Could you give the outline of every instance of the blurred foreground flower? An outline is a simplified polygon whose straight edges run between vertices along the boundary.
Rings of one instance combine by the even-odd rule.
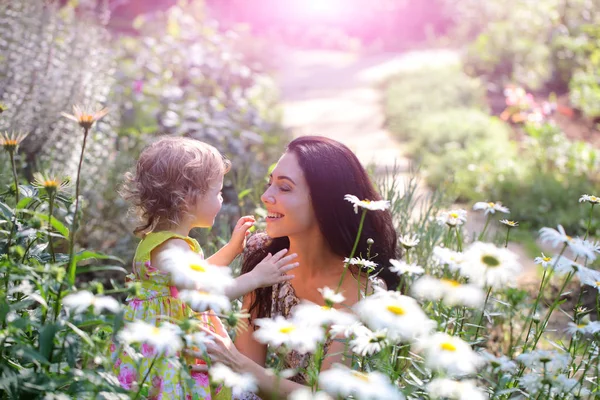
[[[302,354],[309,353],[313,353],[316,349],[318,343],[324,339],[325,335],[322,328],[313,324],[299,324],[292,320],[289,320],[281,316],[277,316],[273,319],[267,318],[255,319],[254,324],[260,328],[253,333],[257,341],[261,343],[270,345],[274,347],[286,346],[289,349],[295,350]]]
[[[427,390],[430,396],[435,399],[464,400],[483,400],[487,398],[482,390],[477,387],[473,381],[457,381],[445,378],[436,378],[427,384]]]
[[[473,351],[470,345],[458,337],[448,335],[444,333],[439,332],[417,343],[417,348],[423,350],[424,354],[425,362],[428,368],[435,371],[443,371],[452,376],[460,376],[475,373],[484,363],[483,358]]]
[[[370,201],[372,200],[361,200],[357,197],[350,194],[346,194],[343,198],[353,204],[354,209],[355,213],[358,213],[358,207],[373,211],[381,211],[389,209],[390,205],[390,202],[386,200]]]
[[[63,299],[64,306],[77,314],[84,312],[93,305],[95,314],[99,314],[104,310],[108,310],[116,314],[120,309],[120,305],[118,301],[111,297],[107,296],[96,296],[88,291],[79,291],[79,292],[68,295]]]
[[[472,308],[478,308],[482,306],[484,302],[485,294],[481,288],[472,284],[462,284],[454,280],[444,279],[439,280],[429,276],[424,276],[416,281],[412,286],[412,292],[416,298],[434,301],[442,301],[447,305],[451,306],[460,305]]]
[[[95,110],[83,108],[74,104],[73,109],[74,115],[63,112],[62,111],[61,115],[76,122],[78,122],[81,127],[88,131],[94,123],[108,114],[109,110],[108,108],[104,108]]]
[[[332,395],[341,398],[348,398],[351,396],[358,400],[366,400],[370,399],[385,400],[400,400],[406,398],[392,384],[387,376],[382,373],[377,371],[366,373],[353,370],[339,364],[335,364],[332,368],[322,372],[319,376],[319,386],[325,391]]]
[[[292,393],[288,398],[288,400],[333,400],[333,398],[324,392],[313,392],[310,388],[306,387],[297,390]]]
[[[17,151],[19,146],[22,142],[28,135],[30,133],[18,132],[12,132],[10,133],[6,131],[1,134],[0,140],[0,145],[7,151],[12,154]]]
[[[419,275],[424,273],[424,269],[422,267],[415,264],[409,264],[401,260],[390,259],[389,261],[393,265],[389,269],[390,271],[395,273],[400,276],[404,275],[408,275],[410,276],[415,275]]]
[[[182,331],[178,326],[167,322],[162,323],[159,328],[142,321],[137,320],[126,324],[125,328],[119,332],[118,339],[125,344],[138,343],[144,343],[150,345],[154,350],[156,355],[160,355],[173,356],[183,348],[183,342],[181,337]]]
[[[178,296],[182,301],[190,306],[194,311],[199,312],[210,310],[212,310],[217,313],[226,312],[231,309],[231,303],[228,297],[220,294],[213,294],[197,290],[180,290]]]
[[[554,248],[561,244],[566,244],[569,248],[576,256],[585,257],[591,261],[595,260],[596,256],[594,253],[593,249],[586,245],[582,239],[572,237],[567,235],[562,225],[558,225],[556,230],[552,228],[546,227],[541,228],[539,232],[542,243],[550,242]]]
[[[210,368],[210,372],[211,380],[216,383],[222,383],[227,387],[231,388],[233,396],[240,396],[245,392],[256,392],[258,389],[255,378],[249,373],[238,374],[223,364],[218,363]]]
[[[465,257],[464,262],[460,264],[460,270],[461,274],[468,277],[470,281],[481,286],[498,288],[513,284],[521,271],[522,267],[516,254],[509,250],[497,247],[491,243],[475,242],[467,249],[464,255]]]

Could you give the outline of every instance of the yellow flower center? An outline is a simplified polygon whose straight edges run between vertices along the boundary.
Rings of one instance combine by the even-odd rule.
[[[578,323],[577,328],[581,329],[586,327],[588,325],[584,324],[579,324]]]
[[[456,213],[454,212],[449,214],[451,218],[459,218],[459,215]]]
[[[151,333],[156,336],[158,336],[160,333],[160,329],[158,327],[154,327],[153,329],[152,327]]]
[[[393,304],[387,306],[387,310],[396,315],[398,315],[400,316],[405,314],[405,310],[399,305]]]
[[[59,185],[58,181],[54,179],[48,179],[43,182],[43,186],[46,188],[57,188]]]
[[[206,268],[201,265],[197,264],[191,264],[190,267],[193,270],[197,272],[206,272]]]
[[[551,257],[544,257],[541,259],[545,262],[547,262],[551,261]]]
[[[493,208],[495,205],[495,203],[493,202],[489,202],[488,205],[489,207]]]
[[[600,281],[596,281],[595,284],[600,287]]]
[[[449,342],[442,342],[440,346],[442,350],[449,351],[453,352],[456,351],[456,346],[453,344]]]
[[[591,202],[600,202],[600,198],[599,198],[595,196],[590,196],[589,199]]]
[[[286,325],[288,326],[281,327],[279,330],[279,332],[284,334],[288,334],[292,332],[296,329],[296,327],[292,325]]]
[[[445,279],[441,279],[442,282],[448,285],[453,287],[457,287],[461,285],[460,284],[459,282],[455,280]]]
[[[332,307],[327,305],[323,305],[325,306],[321,306],[322,309],[326,311],[328,311],[332,309]]]
[[[500,261],[495,257],[491,255],[485,255],[483,256],[482,256],[481,260],[486,266],[491,267],[497,267],[499,264],[500,266]]]
[[[16,140],[12,139],[8,139],[4,141],[3,140],[3,145],[8,146],[15,146],[19,144],[20,143]]]
[[[361,380],[365,382],[369,382],[369,378],[367,374],[356,371],[352,371],[352,375]]]

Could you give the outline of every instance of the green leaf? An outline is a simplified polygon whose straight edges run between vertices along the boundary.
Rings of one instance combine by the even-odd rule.
[[[125,262],[119,258],[114,256],[107,255],[102,253],[95,252],[87,250],[85,250],[80,252],[75,255],[74,260],[77,263],[81,261],[92,259],[108,259],[116,261],[125,264]]]
[[[60,233],[65,239],[69,239],[69,230],[63,223],[58,220],[53,216],[52,217],[50,223],[54,229]],[[39,213],[35,213],[39,216],[37,217],[46,222],[49,220],[48,215]]]
[[[238,194],[238,200],[242,200],[245,197],[252,192],[252,189],[246,189],[244,190]]]
[[[76,272],[76,274],[95,272],[104,271],[117,271],[126,274],[130,273],[126,269],[120,266],[112,266],[108,265],[110,266],[103,266],[83,267],[79,267]]]
[[[17,345],[12,348],[12,351],[17,358],[21,359],[25,359],[31,361],[36,361],[43,365],[49,364],[48,360],[41,354],[37,351],[32,348],[21,345]]]
[[[40,330],[39,335],[39,351],[41,355],[47,359],[49,359],[50,356],[54,347],[54,338],[59,327],[55,324],[44,325]]]
[[[8,205],[2,202],[0,202],[0,211],[4,217],[8,220],[12,219],[13,213],[13,212],[12,208],[8,206]]]
[[[17,209],[21,209],[26,208],[33,199],[32,197],[27,197],[20,200],[16,207]]]
[[[89,346],[93,347],[94,345],[93,341],[91,339],[86,333],[70,322],[66,322],[67,326],[69,326],[77,335],[81,337],[83,341],[87,343]]]

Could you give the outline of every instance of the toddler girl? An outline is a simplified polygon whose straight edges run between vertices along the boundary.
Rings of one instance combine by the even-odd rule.
[[[134,174],[126,173],[126,182],[121,194],[135,206],[144,223],[133,231],[143,236],[135,253],[132,273],[126,278],[140,283],[141,288],[137,296],[128,297],[124,317],[126,321],[142,320],[156,326],[160,323],[160,316],[167,316],[173,321],[193,317],[202,321],[209,327],[222,326],[217,318],[209,313],[197,314],[178,298],[178,289],[160,264],[166,251],[176,249],[203,254],[197,241],[189,236],[191,228],[212,226],[222,204],[221,192],[224,174],[230,169],[230,163],[212,146],[196,140],[178,137],[165,137],[148,146],[141,154]],[[180,374],[166,359],[160,357],[155,360],[146,382],[150,383],[149,398],[164,399],[211,399],[211,391],[207,373],[193,372],[194,383],[191,387],[182,381],[184,374]],[[285,256],[286,249],[272,256],[268,256],[251,272],[236,278],[225,294],[232,300],[261,287],[270,286],[294,277],[284,273],[299,265],[292,262],[295,254]],[[144,344],[140,349],[144,357],[139,370],[131,357],[123,351],[117,352],[116,346],[111,347],[115,374],[124,388],[131,389],[135,382],[140,382],[146,374],[153,359],[153,350]],[[252,216],[246,216],[239,219],[227,244],[207,260],[212,265],[229,265],[237,255],[242,252],[248,229],[256,222]],[[215,396],[220,399],[230,397],[224,388]],[[180,268],[190,268],[186,264]]]

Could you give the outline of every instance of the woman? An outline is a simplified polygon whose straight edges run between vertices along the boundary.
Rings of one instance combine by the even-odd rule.
[[[324,306],[323,298],[318,289],[325,287],[336,288],[344,271],[344,258],[350,255],[358,232],[360,217],[343,197],[351,193],[360,199],[381,200],[366,172],[354,154],[343,144],[325,137],[305,136],[292,141],[269,178],[269,185],[261,198],[268,212],[266,235],[256,235],[249,240],[242,268],[243,273],[249,272],[269,253],[274,254],[283,248],[297,254],[300,265],[294,272],[295,278],[282,284],[257,290],[244,298],[243,308],[249,310],[251,328],[253,319],[280,316],[289,317],[291,308],[303,299]],[[208,352],[214,362],[221,362],[239,372],[250,372],[258,381],[259,393],[263,398],[284,397],[303,386],[307,378],[302,373],[278,383],[264,368],[267,348],[253,338],[253,328],[238,335],[234,345],[228,338],[217,338],[215,345],[209,345]],[[389,211],[374,211],[367,213],[355,256],[372,256],[371,260],[378,264],[378,276],[390,290],[398,286],[398,276],[388,270],[389,259],[397,256],[397,238]],[[359,300],[359,281],[347,274],[341,285],[341,291],[346,298],[346,305],[350,306]],[[286,368],[303,368],[309,358],[292,351],[286,359]],[[324,345],[329,354],[340,354],[344,349],[344,343],[330,341]],[[327,370],[333,363],[341,361],[341,355],[325,357],[322,368]],[[366,240],[370,238],[374,240],[371,246]]]

